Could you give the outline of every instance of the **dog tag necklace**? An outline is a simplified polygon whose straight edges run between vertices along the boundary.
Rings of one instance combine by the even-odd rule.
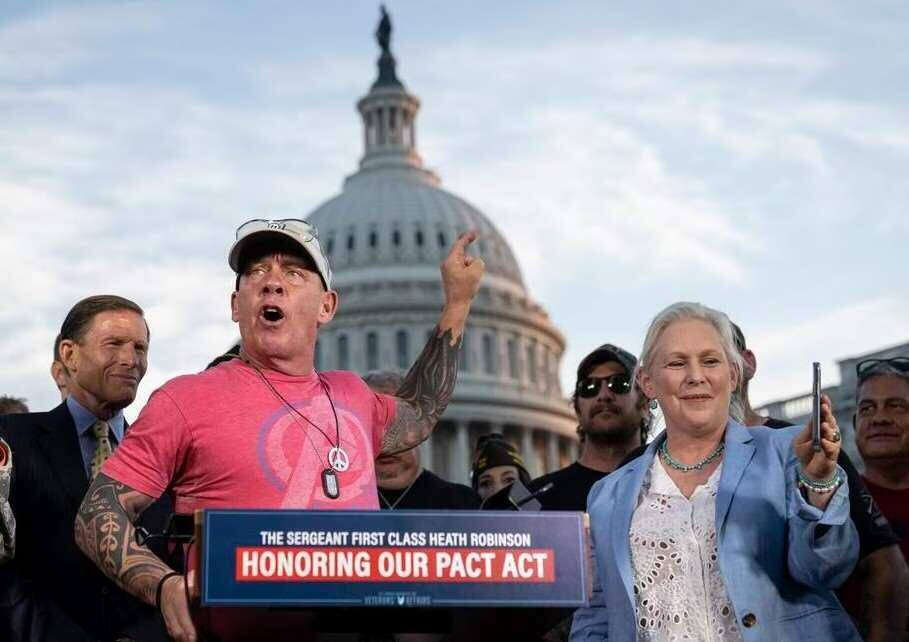
[[[257,365],[247,361],[256,371],[262,380],[272,392],[285,406],[290,412],[296,423],[300,425],[297,417],[301,418],[318,431],[332,446],[328,453],[327,459],[328,467],[324,469],[321,474],[322,485],[325,496],[331,499],[337,499],[340,495],[340,484],[336,472],[344,472],[348,470],[350,464],[350,460],[348,455],[341,445],[339,422],[335,406],[326,386],[320,375],[316,373],[320,386],[328,400],[335,420],[336,436],[333,444],[329,436],[313,422],[288,402],[264,375]],[[310,443],[315,448],[310,438]]]

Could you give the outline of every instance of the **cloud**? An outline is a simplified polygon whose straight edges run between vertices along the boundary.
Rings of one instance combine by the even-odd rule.
[[[652,276],[673,278],[681,261],[709,277],[739,282],[745,278],[744,257],[750,241],[747,233],[733,228],[699,184],[672,175],[662,159],[659,150],[631,130],[585,111],[545,110],[523,121],[522,139],[528,148],[512,148],[509,155],[456,169],[453,182],[470,184],[474,199],[494,205],[490,211],[516,249],[526,272],[536,281],[550,279],[563,280],[579,273],[579,266],[593,259],[616,261],[627,269],[645,262]],[[570,248],[558,273],[548,269],[554,249]],[[505,184],[514,196],[503,199],[499,197]]]
[[[98,61],[104,54],[103,42],[122,39],[127,41],[141,33],[151,33],[162,26],[161,15],[154,7],[140,3],[94,4],[81,3],[77,6],[59,6],[44,11],[40,9],[0,26],[0,78],[8,82],[33,82],[59,76]]]
[[[869,351],[869,339],[875,347],[883,347],[907,341],[905,319],[909,317],[909,303],[902,297],[886,296],[866,299],[861,298],[839,302],[829,309],[811,314],[802,311],[789,316],[780,323],[760,325],[748,337],[749,346],[755,351],[758,359],[758,372],[751,386],[752,399],[758,404],[771,400],[795,395],[811,390],[811,362],[821,361],[825,386],[839,383],[839,369],[834,361]]]

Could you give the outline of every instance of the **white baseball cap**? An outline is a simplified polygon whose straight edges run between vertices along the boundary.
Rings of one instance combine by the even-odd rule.
[[[279,219],[275,220],[261,219],[252,219],[239,226],[236,232],[236,239],[229,252],[228,263],[235,272],[239,273],[241,269],[240,260],[242,253],[251,241],[261,238],[265,235],[284,236],[297,242],[301,247],[312,259],[327,289],[331,289],[331,282],[332,272],[327,258],[323,252],[319,243],[317,229],[311,224],[301,219]]]

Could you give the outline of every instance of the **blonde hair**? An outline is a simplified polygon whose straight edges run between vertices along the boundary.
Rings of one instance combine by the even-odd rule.
[[[724,353],[739,383],[743,382],[743,360],[735,345],[734,336],[731,322],[725,313],[696,302],[677,302],[667,307],[656,315],[648,329],[635,373],[636,381],[640,372],[649,368],[658,341],[665,328],[678,321],[693,320],[703,321],[711,325],[719,335]],[[743,422],[744,411],[740,400],[733,389],[730,400],[729,415],[738,422]]]

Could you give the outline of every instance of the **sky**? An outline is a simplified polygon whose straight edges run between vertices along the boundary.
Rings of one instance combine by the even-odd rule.
[[[742,326],[759,362],[751,396],[757,403],[808,391],[813,359],[823,362],[828,385],[837,381],[835,360],[909,340],[906,248],[909,194],[909,5],[903,2],[563,2],[389,2],[399,77],[423,103],[417,120],[419,152],[447,188],[482,210],[512,244],[529,290],[565,335],[567,346],[561,366],[563,390],[571,390],[575,365],[594,347],[608,340],[638,353],[649,319],[670,302],[693,299],[724,311]],[[69,307],[90,294],[118,293],[141,303],[151,328],[150,366],[129,418],[167,378],[201,369],[236,338],[228,307],[233,280],[225,259],[236,225],[249,218],[303,217],[337,192],[362,155],[361,125],[354,105],[375,79],[377,2],[27,2],[0,0],[0,293],[0,393],[26,397],[33,410],[49,409],[60,400],[48,374],[53,340]]]

